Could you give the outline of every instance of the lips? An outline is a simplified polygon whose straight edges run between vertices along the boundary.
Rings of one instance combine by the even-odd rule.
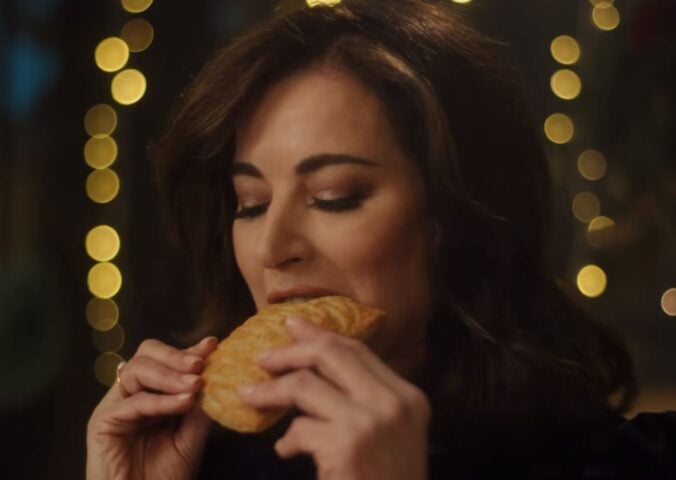
[[[267,294],[266,298],[269,304],[271,304],[283,302],[293,297],[309,297],[314,298],[331,295],[339,295],[339,292],[324,288],[299,285],[286,289],[274,290]]]

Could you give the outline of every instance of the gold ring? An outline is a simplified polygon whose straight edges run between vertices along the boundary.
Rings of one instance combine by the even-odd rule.
[[[127,397],[128,395],[121,382],[121,373],[126,363],[125,361],[122,361],[117,365],[116,370],[116,375],[115,382],[119,389],[123,397]]]

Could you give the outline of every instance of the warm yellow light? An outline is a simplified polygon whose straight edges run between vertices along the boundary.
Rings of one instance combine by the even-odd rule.
[[[667,315],[672,316],[676,316],[676,288],[670,288],[662,295],[661,300],[661,306],[663,310]]]
[[[117,233],[112,227],[105,225],[100,225],[89,231],[86,237],[85,242],[86,250],[89,256],[95,260],[102,262],[108,261],[114,258],[119,251],[120,245],[120,239]]]
[[[594,231],[598,231],[612,227],[616,224],[614,221],[608,217],[604,216],[598,216],[591,221],[588,226],[588,231],[590,232]]]
[[[115,382],[116,378],[116,369],[119,363],[123,362],[123,358],[118,354],[111,352],[106,352],[99,355],[94,364],[94,374],[96,379],[102,384],[108,387],[112,386]]]
[[[587,265],[580,270],[577,276],[577,286],[581,293],[588,297],[592,298],[600,296],[605,291],[607,284],[607,278],[605,272],[599,267],[595,265]]]
[[[125,41],[117,37],[110,37],[101,41],[95,49],[95,61],[97,66],[102,70],[108,72],[114,72],[120,70],[127,62],[129,58],[129,49]]]
[[[594,181],[602,178],[606,172],[606,160],[604,155],[599,151],[592,149],[588,149],[581,154],[578,158],[578,169],[580,173],[585,179]]]
[[[340,1],[342,0],[307,0],[307,2],[308,6],[312,7],[323,6],[334,6],[342,2]]]
[[[115,129],[117,124],[117,116],[115,110],[107,104],[99,104],[90,108],[85,115],[84,122],[86,132],[91,136],[96,138],[100,138],[111,135]]]
[[[121,36],[122,38],[128,46],[131,52],[140,52],[148,48],[152,42],[154,37],[154,30],[151,24],[143,19],[140,18],[131,20],[124,25],[121,32]]]
[[[589,3],[594,6],[604,3],[608,3],[613,4],[614,2],[614,0],[589,0]]]
[[[113,164],[116,159],[118,151],[117,145],[115,141],[112,137],[106,136],[99,138],[90,138],[86,143],[84,149],[84,157],[87,164],[94,169],[101,169],[106,168]]]
[[[149,8],[152,4],[154,0],[121,0],[121,2],[123,9],[131,13],[139,13],[143,12]]]
[[[139,71],[135,69],[126,69],[116,75],[113,79],[111,85],[111,92],[114,99],[119,103],[125,105],[129,105],[135,103],[141,99],[145,93],[147,85],[144,75]]]
[[[601,209],[600,201],[594,193],[590,192],[581,192],[574,198],[572,207],[575,217],[581,222],[588,223],[596,217],[600,215]]]
[[[89,291],[97,297],[106,299],[115,296],[120,290],[122,282],[122,277],[118,268],[114,264],[107,262],[95,264],[89,271],[87,280]]]
[[[587,240],[592,246],[601,247],[610,240],[615,222],[611,219],[605,216],[597,216],[589,223],[587,231]]]
[[[86,309],[86,315],[89,325],[94,329],[100,331],[107,331],[114,327],[119,318],[119,310],[114,300],[110,299],[105,299],[94,297],[88,303]]]
[[[120,186],[119,178],[113,170],[109,169],[104,169],[100,170],[96,170],[90,173],[86,181],[86,191],[89,198],[94,202],[102,204],[112,201],[118,194]]]
[[[462,4],[466,4],[471,2],[471,0],[451,0],[455,3]]]
[[[592,14],[593,23],[601,30],[609,31],[617,28],[620,22],[620,15],[618,9],[611,3],[606,1],[598,3],[593,9]]]
[[[566,35],[559,35],[550,43],[550,51],[554,59],[561,64],[568,65],[576,63],[579,59],[580,55],[580,48],[578,42],[573,37]]]
[[[114,327],[107,331],[92,330],[92,342],[96,349],[102,352],[117,352],[123,347],[125,340],[125,332],[121,325],[118,322]]]
[[[561,69],[553,74],[550,81],[550,85],[553,92],[559,97],[566,100],[571,100],[575,98],[580,94],[581,88],[581,81],[578,75],[570,69]]]
[[[574,125],[571,119],[566,115],[560,113],[556,113],[549,116],[545,121],[544,128],[547,138],[552,142],[558,144],[564,144],[569,142],[573,138],[574,132]]]

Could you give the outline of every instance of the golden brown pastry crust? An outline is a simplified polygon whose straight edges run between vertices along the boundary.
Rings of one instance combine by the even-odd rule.
[[[294,343],[283,322],[290,316],[298,316],[329,330],[353,338],[365,339],[377,328],[385,315],[382,310],[366,306],[344,296],[326,296],[301,303],[282,303],[270,305],[248,319],[219,344],[218,348],[207,358],[206,367],[203,373],[204,387],[198,398],[199,405],[211,417],[225,427],[241,432],[259,432],[268,428],[283,416],[286,410],[280,409],[257,410],[243,403],[235,391],[243,384],[256,383],[272,379],[271,375],[257,365],[256,354],[265,349],[283,347]]]

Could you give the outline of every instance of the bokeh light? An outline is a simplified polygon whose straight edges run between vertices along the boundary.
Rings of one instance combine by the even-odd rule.
[[[120,290],[122,283],[122,276],[118,268],[114,264],[107,262],[99,263],[93,266],[88,273],[87,282],[89,290],[94,296],[101,298],[110,298],[116,295]]]
[[[575,63],[579,60],[581,52],[578,42],[573,37],[566,35],[559,35],[550,43],[550,51],[554,59],[558,62],[565,65],[570,65]]]
[[[98,356],[94,364],[94,374],[96,379],[102,384],[110,388],[115,383],[117,366],[123,361],[122,357],[116,353],[112,352],[105,352]]]
[[[142,98],[146,91],[147,86],[145,77],[141,72],[135,69],[126,69],[116,75],[113,79],[111,85],[111,92],[114,99],[119,103],[123,105],[130,105],[137,102]]]
[[[600,152],[594,149],[589,149],[581,153],[578,159],[578,169],[580,173],[585,179],[594,181],[602,178],[606,174],[607,164],[605,156]]]
[[[597,297],[604,293],[607,285],[607,278],[605,272],[599,267],[595,265],[587,265],[581,269],[578,273],[576,281],[578,288],[582,294],[588,297],[593,298]]]
[[[676,316],[676,288],[670,288],[662,295],[661,300],[661,306],[663,310],[667,315],[672,316]]]
[[[598,216],[591,221],[588,226],[588,231],[596,231],[604,229],[610,227],[614,226],[614,221],[608,217],[604,216]]]
[[[550,81],[550,85],[553,92],[559,97],[566,100],[571,100],[577,97],[581,91],[581,81],[578,75],[570,69],[561,69],[553,74]]]
[[[607,216],[597,216],[589,223],[587,231],[587,241],[594,247],[600,248],[610,240],[613,233],[615,222]]]
[[[108,167],[114,163],[117,157],[118,149],[117,145],[114,139],[108,135],[104,137],[96,138],[90,138],[86,143],[84,149],[84,157],[87,165],[95,169],[103,169]]]
[[[106,331],[92,330],[92,342],[95,348],[101,352],[117,352],[124,346],[125,338],[125,332],[121,325],[118,322],[114,327]]]
[[[85,115],[84,122],[86,132],[92,137],[99,138],[111,135],[115,129],[117,124],[117,115],[114,109],[110,106],[106,104],[99,104],[90,108]]]
[[[569,142],[573,138],[574,132],[574,125],[571,119],[566,114],[556,113],[551,115],[545,120],[544,129],[547,138],[552,142],[558,144],[564,144]]]
[[[121,4],[124,10],[130,13],[140,13],[146,11],[152,4],[154,0],[121,0]]]
[[[116,37],[110,37],[101,41],[97,46],[95,50],[95,61],[97,66],[102,70],[106,72],[114,72],[120,70],[127,62],[129,58],[129,48],[123,39]]]
[[[340,0],[307,0],[307,4],[309,7],[326,6],[333,6],[338,4],[342,1]]]
[[[94,202],[102,204],[112,201],[117,195],[119,191],[120,185],[119,179],[116,173],[110,169],[103,169],[101,170],[95,170],[88,175],[86,182],[86,191],[89,198]]]
[[[95,260],[102,262],[108,261],[114,258],[120,250],[120,239],[118,234],[112,227],[105,225],[100,225],[90,230],[86,236],[85,242],[86,250],[89,256]]]
[[[591,192],[581,192],[575,196],[572,206],[573,212],[576,218],[581,222],[588,223],[596,217],[600,215],[601,209],[601,205],[597,196]]]
[[[471,0],[451,0],[455,3],[462,4],[466,4],[471,2]]]
[[[617,28],[620,22],[620,15],[618,10],[612,3],[605,1],[597,4],[592,11],[592,20],[596,27],[605,31],[609,31]]]
[[[108,331],[116,325],[119,319],[119,310],[117,305],[114,300],[95,297],[88,302],[86,308],[86,317],[89,324],[93,329],[100,331]]]
[[[148,48],[152,42],[154,37],[154,30],[151,24],[147,21],[140,18],[139,18],[128,21],[123,27],[121,31],[121,37],[125,42],[131,52],[141,52]]]

